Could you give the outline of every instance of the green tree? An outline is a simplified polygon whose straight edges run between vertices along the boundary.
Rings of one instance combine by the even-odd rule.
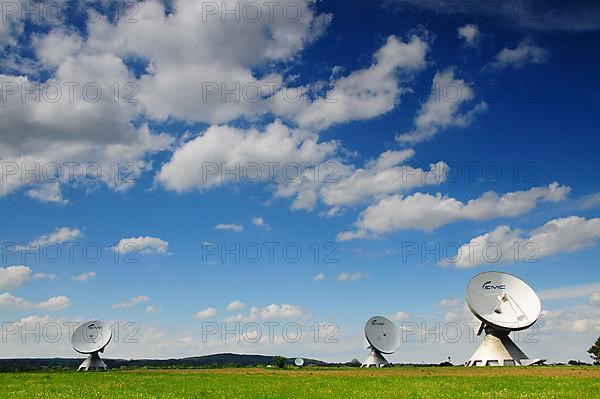
[[[276,367],[280,368],[284,368],[286,366],[287,360],[285,357],[279,356],[274,356],[273,359],[273,363]]]
[[[589,348],[587,352],[589,353],[591,358],[594,360],[594,364],[599,365],[600,365],[600,337],[598,337],[598,338],[594,344]]]

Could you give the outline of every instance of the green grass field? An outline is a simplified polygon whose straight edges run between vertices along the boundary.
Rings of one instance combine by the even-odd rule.
[[[163,370],[113,371],[102,373],[52,372],[14,373],[0,373],[0,398],[249,398],[456,398],[600,398],[600,367],[556,367],[468,369],[464,368],[396,368],[392,369],[313,369],[289,370],[254,369],[182,370],[167,371]]]

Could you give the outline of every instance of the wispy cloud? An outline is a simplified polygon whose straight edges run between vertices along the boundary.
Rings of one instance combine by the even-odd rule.
[[[78,282],[84,282],[89,280],[95,277],[96,276],[96,272],[88,272],[76,276],[72,276],[71,279]]]
[[[243,232],[244,228],[244,226],[240,224],[232,223],[234,224],[226,224],[223,223],[215,225],[215,229],[217,230],[224,231],[231,231],[239,233]]]
[[[142,303],[149,302],[150,298],[147,296],[138,296],[129,300],[113,304],[112,307],[114,309],[120,309],[131,308],[137,305]]]

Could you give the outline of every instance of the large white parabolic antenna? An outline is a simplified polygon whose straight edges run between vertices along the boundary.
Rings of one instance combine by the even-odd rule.
[[[301,367],[303,366],[305,362],[303,358],[296,358],[294,362],[296,366]]]
[[[107,370],[108,368],[99,355],[100,352],[104,352],[104,350],[111,340],[112,336],[112,331],[108,325],[101,321],[94,320],[81,324],[73,333],[71,341],[73,349],[80,353],[89,355],[87,359],[79,366],[78,371],[88,371]]]
[[[360,367],[385,367],[391,365],[382,354],[390,354],[395,352],[400,344],[400,340],[397,328],[392,321],[382,316],[373,316],[365,323],[365,336],[369,344],[368,348],[372,351],[369,356]]]
[[[523,366],[542,363],[546,360],[528,358],[509,337],[510,332],[523,330],[533,325],[539,318],[541,311],[541,304],[538,296],[530,286],[515,276],[506,273],[496,272],[484,272],[473,277],[467,286],[466,297],[468,307],[482,323],[478,335],[485,331],[485,336],[482,343],[465,366]]]

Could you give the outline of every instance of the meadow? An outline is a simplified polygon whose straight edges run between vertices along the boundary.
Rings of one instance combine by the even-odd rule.
[[[429,398],[596,398],[600,397],[600,367],[538,367],[476,368],[448,367],[398,367],[390,369],[314,369],[310,368],[281,370],[260,368],[188,370],[118,370],[96,373],[78,373],[74,371],[42,372],[0,373],[0,398],[194,398]]]

